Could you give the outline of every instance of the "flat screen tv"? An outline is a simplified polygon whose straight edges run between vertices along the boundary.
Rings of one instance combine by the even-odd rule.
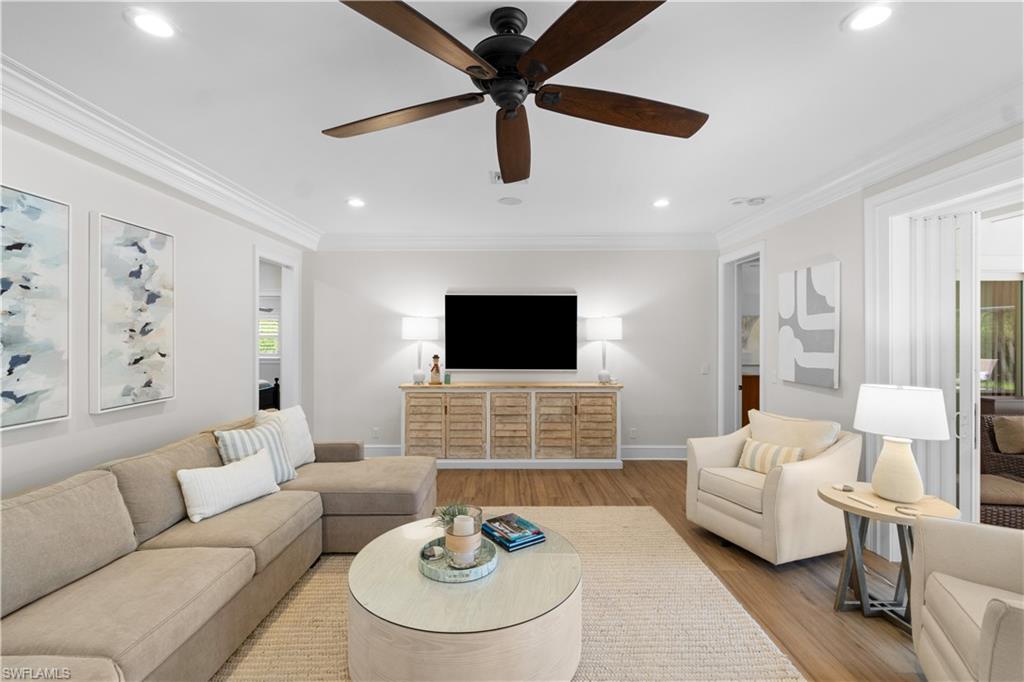
[[[445,298],[445,368],[456,370],[577,370],[577,296],[573,294],[533,295],[447,294]]]

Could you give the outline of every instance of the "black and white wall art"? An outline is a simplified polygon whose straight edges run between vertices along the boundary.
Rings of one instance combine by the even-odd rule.
[[[141,405],[169,399],[174,396],[174,304],[175,288],[174,265],[174,239],[171,235],[97,213],[92,215],[93,281],[93,329],[91,411],[97,413]]]
[[[827,388],[839,388],[840,294],[840,261],[831,262],[780,273],[779,281],[778,375],[784,381]]]
[[[44,423],[66,418],[69,414],[69,343],[70,210],[69,205],[3,186],[0,190],[0,225],[2,256],[0,260],[0,346],[2,350],[2,373],[0,377],[0,428],[11,428]]]

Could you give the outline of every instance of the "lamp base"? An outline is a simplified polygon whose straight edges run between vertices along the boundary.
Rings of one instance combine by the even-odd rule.
[[[421,385],[425,383],[426,374],[424,369],[419,368],[414,371],[413,378],[413,383],[417,385]]]
[[[612,379],[610,371],[603,369],[598,372],[598,379],[599,383],[603,384],[607,384],[611,383]]]
[[[903,438],[883,437],[883,447],[879,455],[872,477],[872,486],[875,493],[885,499],[897,502],[910,503],[918,502],[924,495],[923,483],[911,449],[912,440]]]

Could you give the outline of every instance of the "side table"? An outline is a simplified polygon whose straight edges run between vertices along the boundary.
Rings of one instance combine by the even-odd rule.
[[[884,616],[907,632],[911,631],[910,597],[911,573],[911,556],[913,549],[913,525],[917,517],[898,512],[896,508],[913,508],[919,511],[918,515],[955,519],[960,517],[960,511],[955,506],[939,498],[928,496],[913,504],[893,502],[875,495],[869,482],[851,483],[855,491],[843,492],[828,486],[819,487],[818,496],[825,502],[842,510],[844,514],[847,542],[844,560],[838,583],[834,607],[838,611],[860,609],[865,617]],[[901,562],[893,597],[889,599],[870,594],[868,590],[863,555],[868,525],[871,520],[895,524],[900,547]],[[851,588],[855,598],[850,599],[848,593]]]

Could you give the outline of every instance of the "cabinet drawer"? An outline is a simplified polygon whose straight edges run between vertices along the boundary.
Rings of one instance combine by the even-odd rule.
[[[536,421],[535,425],[536,439],[536,458],[551,459],[573,458],[575,454],[575,425],[576,395],[571,393],[536,393]]]
[[[435,395],[406,394],[405,454],[412,456],[428,456],[438,458],[444,457],[445,444],[444,395]]]
[[[612,393],[602,393],[600,394],[579,394],[576,418],[576,458],[615,458],[617,453],[617,395]]]

